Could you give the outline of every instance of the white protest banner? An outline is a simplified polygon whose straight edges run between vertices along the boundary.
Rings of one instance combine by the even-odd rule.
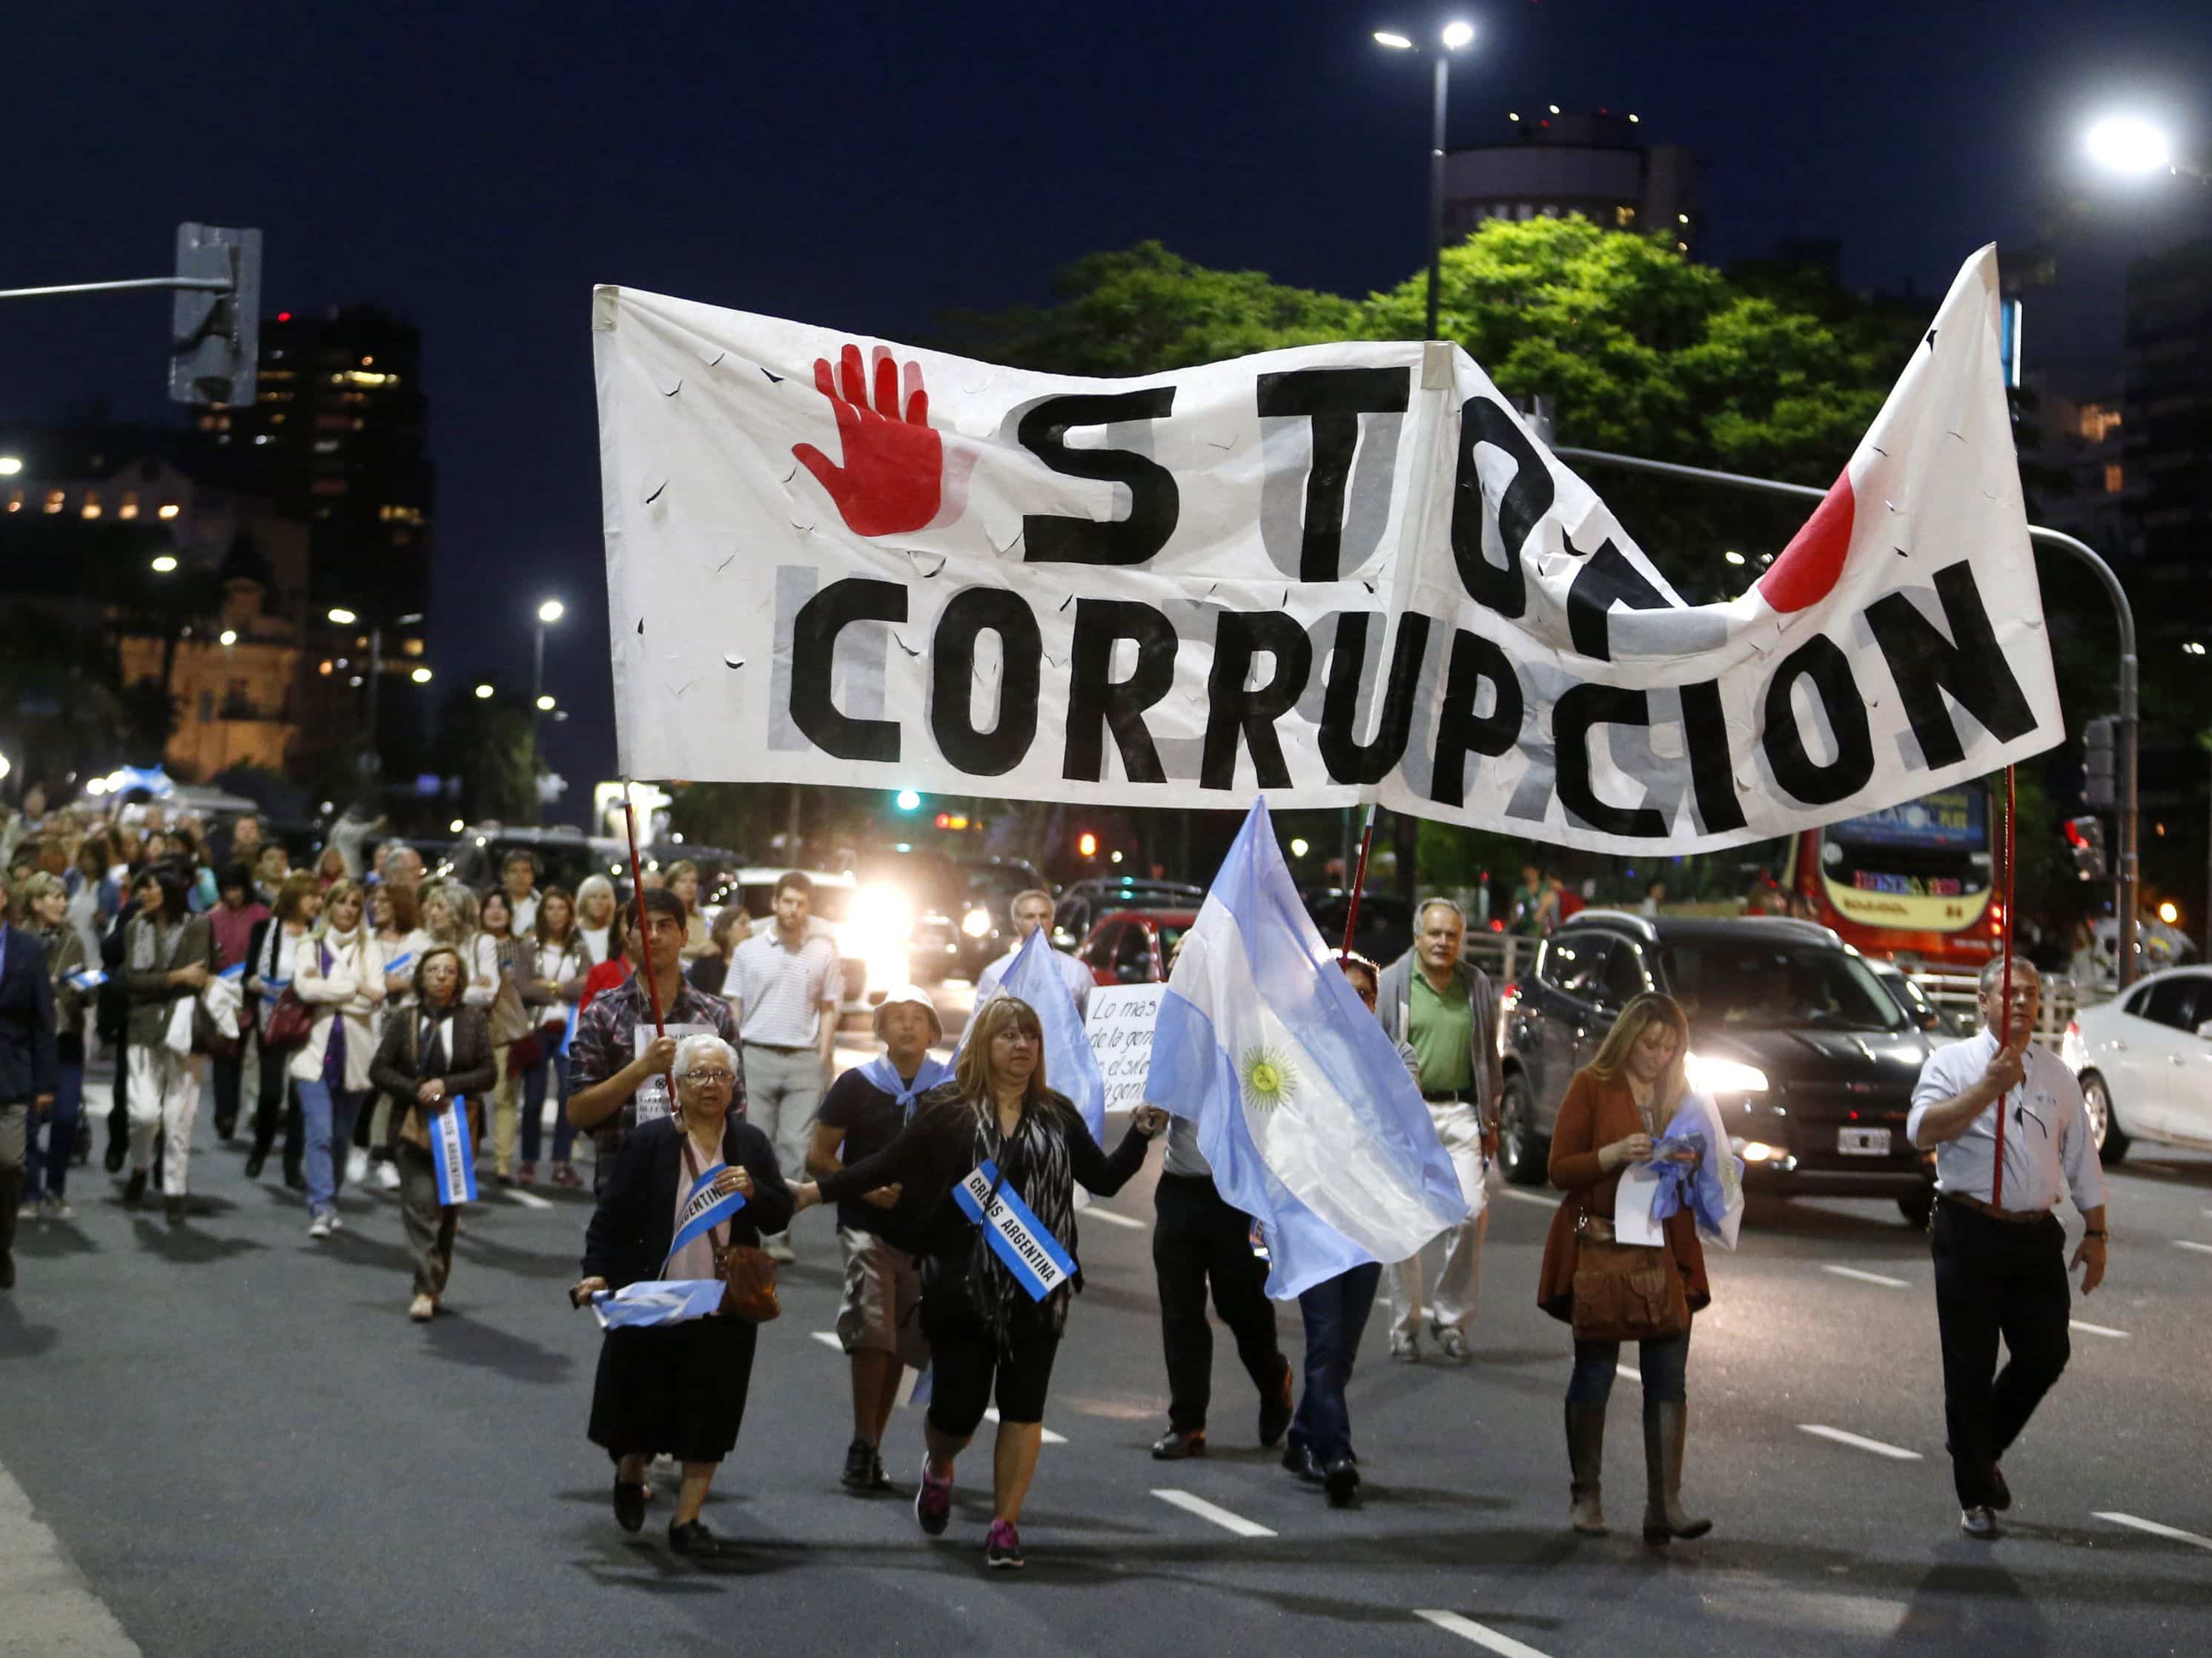
[[[592,307],[621,765],[636,777],[807,782],[1136,805],[1241,807],[1263,790],[1278,810],[1379,803],[1418,816],[1600,850],[1677,852],[1757,840],[1896,805],[2040,751],[2063,737],[1999,365],[1996,258],[1987,248],[1966,263],[1868,435],[1804,528],[1747,592],[1724,604],[1685,606],[1595,494],[1538,442],[1480,367],[1454,346],[1329,343],[1118,381],[1042,375],[616,287],[598,289]]]
[[[1165,985],[1158,983],[1099,987],[1091,993],[1085,1026],[1105,1088],[1104,1102],[1108,1113],[1132,1110],[1145,1102],[1142,1092],[1150,1067],[1153,1029]]]

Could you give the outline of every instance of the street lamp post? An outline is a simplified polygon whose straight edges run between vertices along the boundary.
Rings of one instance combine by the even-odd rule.
[[[1439,329],[1441,246],[1443,233],[1447,111],[1450,55],[1471,44],[1476,33],[1472,24],[1455,19],[1440,30],[1437,49],[1428,49],[1432,62],[1431,140],[1430,155],[1428,257],[1425,339],[1437,339]],[[1372,38],[1381,46],[1395,51],[1423,52],[1412,37],[1395,31],[1376,31]]]
[[[565,606],[559,599],[547,598],[537,609],[533,647],[532,708],[531,721],[531,767],[533,797],[538,786],[538,775],[541,762],[541,729],[543,716],[551,705],[544,690],[544,659],[547,628],[559,622],[565,612]]]
[[[366,683],[365,727],[366,744],[361,768],[370,795],[368,804],[373,811],[380,804],[380,751],[378,745],[380,676],[382,664],[381,622],[371,623],[368,631],[370,656]],[[356,611],[343,607],[333,607],[326,612],[329,622],[339,627],[354,627],[361,619]],[[397,625],[406,626],[422,623],[422,613],[408,613],[396,618]]]

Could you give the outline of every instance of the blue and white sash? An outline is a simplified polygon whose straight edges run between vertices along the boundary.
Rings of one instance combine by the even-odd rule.
[[[241,984],[246,970],[246,964],[241,962],[222,969],[217,976]]]
[[[104,971],[96,968],[87,968],[69,976],[65,982],[80,992],[91,992],[107,982],[107,976]]]
[[[1073,1260],[1012,1187],[1001,1185],[995,1164],[988,1158],[953,1188],[953,1197],[964,1215],[981,1227],[992,1248],[1032,1299],[1042,1301],[1072,1277],[1077,1267]]]
[[[416,952],[411,950],[404,953],[385,963],[384,971],[386,976],[400,975],[410,969],[416,958]]]
[[[578,1026],[580,1016],[580,1005],[572,1002],[568,1007],[563,1033],[557,1048],[558,1054],[564,1059],[568,1056]]]
[[[447,1108],[429,1114],[431,1153],[438,1180],[441,1206],[450,1206],[479,1199],[473,1161],[472,1139],[468,1127],[464,1098],[453,1096]]]
[[[695,1181],[685,1200],[666,1260],[671,1260],[686,1246],[733,1216],[745,1206],[746,1199],[741,1192],[715,1193],[714,1182],[728,1165],[720,1162],[702,1172]]]
[[[953,1067],[927,1054],[910,1084],[902,1079],[887,1055],[879,1055],[860,1067],[862,1076],[881,1092],[892,1096],[904,1115],[911,1117],[918,1096],[952,1078]]]

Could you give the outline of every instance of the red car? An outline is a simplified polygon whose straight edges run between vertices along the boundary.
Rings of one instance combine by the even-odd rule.
[[[1100,985],[1133,984],[1164,981],[1174,945],[1195,922],[1196,910],[1116,910],[1099,919],[1075,954]]]

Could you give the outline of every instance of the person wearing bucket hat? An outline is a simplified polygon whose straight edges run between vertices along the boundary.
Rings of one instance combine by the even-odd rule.
[[[851,1365],[854,1429],[841,1479],[847,1490],[859,1493],[890,1488],[880,1448],[904,1366],[926,1367],[929,1351],[920,1328],[919,1217],[896,1183],[839,1202],[836,1220],[845,1288],[836,1330]],[[942,1037],[941,1022],[927,993],[915,985],[894,987],[873,1013],[873,1029],[884,1050],[876,1060],[842,1072],[825,1095],[807,1150],[806,1173],[818,1180],[888,1145],[905,1126],[924,1095],[953,1078],[951,1067],[928,1052]]]

